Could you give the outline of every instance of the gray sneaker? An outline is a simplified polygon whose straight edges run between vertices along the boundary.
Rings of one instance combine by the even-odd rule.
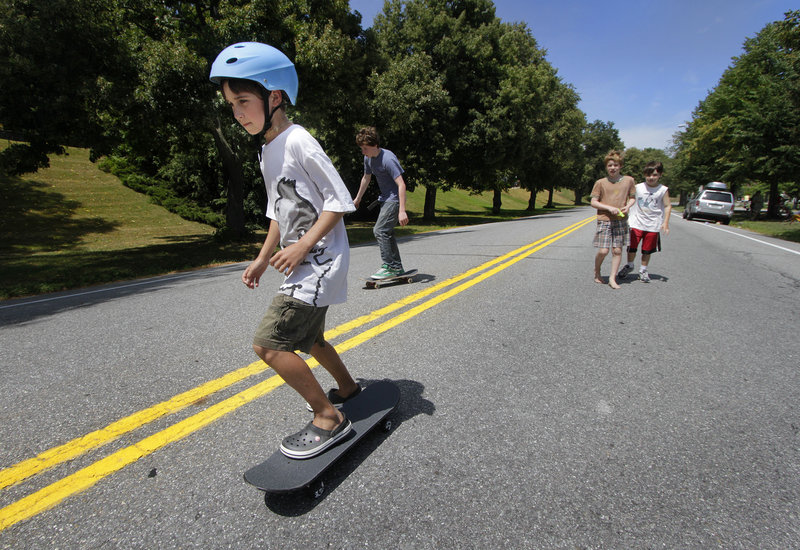
[[[359,394],[362,389],[360,385],[358,385],[357,389],[350,395],[348,397],[344,398],[340,396],[336,392],[338,388],[333,388],[328,391],[327,397],[331,403],[335,408],[340,409],[345,402],[353,398]],[[310,404],[306,402],[306,408],[309,412],[313,412],[313,409]]]
[[[640,281],[644,282],[645,283],[649,283],[651,279],[647,271],[642,271],[644,272],[640,272],[639,277]]]
[[[629,273],[633,270],[633,266],[626,264],[625,264],[619,271],[617,275],[617,279],[625,279]]]

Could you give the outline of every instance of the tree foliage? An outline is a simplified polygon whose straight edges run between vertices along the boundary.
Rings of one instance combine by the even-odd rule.
[[[575,192],[576,197],[588,194],[597,180],[605,177],[606,173],[604,158],[610,150],[624,150],[624,145],[618,131],[614,126],[613,122],[605,122],[598,119],[584,126],[582,139],[583,153],[582,180],[576,185]],[[623,172],[628,173],[627,167],[623,167]]]
[[[800,162],[800,55],[797,47],[800,40],[800,11],[788,12],[784,20],[768,24],[756,36],[745,41],[742,53],[725,72],[717,85],[693,112],[693,116],[685,131],[679,134],[677,154],[681,177],[698,184],[716,180],[728,182],[735,189],[752,182],[762,182],[770,188],[769,214],[777,215],[780,183],[795,181]]]
[[[586,177],[585,158],[594,153],[574,89],[562,81],[525,24],[500,22],[491,0],[390,0],[367,31],[344,0],[0,0],[0,79],[0,122],[4,134],[22,142],[7,148],[0,156],[0,166],[10,174],[41,168],[64,145],[86,146],[127,184],[183,216],[243,234],[247,227],[263,223],[265,193],[256,162],[256,143],[240,129],[207,74],[211,62],[222,48],[237,41],[262,41],[280,48],[296,63],[300,81],[299,98],[288,114],[318,138],[349,186],[356,186],[363,169],[353,135],[361,124],[376,124],[387,145],[399,154],[409,178],[426,187],[425,217],[434,216],[436,191],[457,186],[477,192],[494,189],[498,210],[501,190],[518,183],[531,191],[531,209],[537,190],[581,186]]]

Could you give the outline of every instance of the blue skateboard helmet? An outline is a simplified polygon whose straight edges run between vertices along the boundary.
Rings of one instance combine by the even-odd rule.
[[[228,46],[219,53],[212,65],[210,73],[210,80],[217,84],[227,78],[233,78],[251,80],[257,82],[268,91],[275,90],[283,90],[293,105],[295,105],[298,87],[298,78],[294,65],[284,53],[269,45],[256,42],[242,42]]]

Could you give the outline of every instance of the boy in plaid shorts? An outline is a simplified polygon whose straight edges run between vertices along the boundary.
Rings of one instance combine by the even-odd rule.
[[[594,247],[598,249],[595,259],[594,279],[596,283],[604,284],[601,274],[601,266],[609,251],[612,250],[612,264],[608,284],[614,289],[620,288],[615,278],[620,266],[623,248],[629,245],[630,239],[627,213],[635,201],[635,181],[632,177],[621,175],[622,155],[619,151],[611,150],[604,159],[608,176],[599,180],[595,183],[591,193],[591,206],[597,209],[597,226],[593,242]]]

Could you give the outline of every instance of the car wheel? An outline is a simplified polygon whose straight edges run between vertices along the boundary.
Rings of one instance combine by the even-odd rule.
[[[684,220],[685,219],[687,218],[687,213],[685,209],[682,216]]]

